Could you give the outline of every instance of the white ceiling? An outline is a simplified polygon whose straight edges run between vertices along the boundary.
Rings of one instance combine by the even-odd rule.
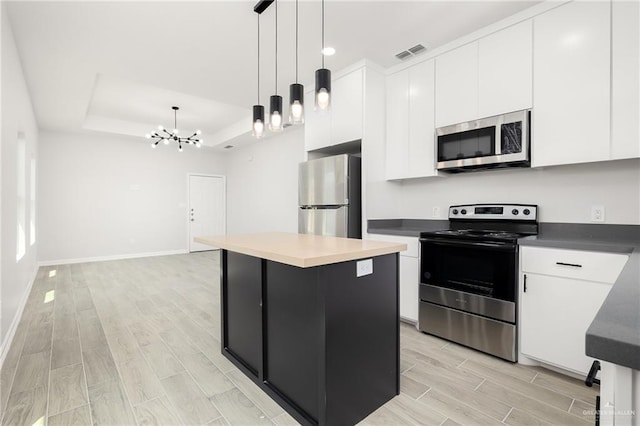
[[[257,16],[253,11],[254,1],[105,1],[91,2],[75,0],[63,2],[5,1],[40,128],[45,130],[78,131],[85,129],[142,136],[158,124],[172,126],[172,105],[179,105],[178,125],[188,131],[201,127],[208,139],[221,144],[225,128],[238,128],[238,120],[245,120],[250,128],[250,107],[257,102]],[[365,57],[386,68],[399,62],[393,55],[418,43],[432,49],[533,5],[539,1],[504,0],[500,1],[355,1],[327,0],[325,4],[325,43],[336,48],[336,55],[325,59],[326,67],[336,71]],[[313,86],[314,70],[320,67],[321,19],[320,0],[299,0],[299,81],[309,87]],[[278,5],[278,93],[288,99],[288,85],[295,80],[295,1],[279,0]],[[275,86],[275,8],[273,4],[261,17],[261,103],[266,106]]]

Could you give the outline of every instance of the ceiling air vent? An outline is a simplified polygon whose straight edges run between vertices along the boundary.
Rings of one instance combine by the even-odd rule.
[[[407,51],[403,51],[395,55],[398,59],[403,60],[412,56],[413,55],[409,52]]]
[[[223,147],[225,148],[223,149],[230,149],[234,147],[233,145],[228,145]]]
[[[408,49],[408,51],[414,55],[417,55],[426,51],[426,47],[420,44],[418,44]]]
[[[417,55],[423,53],[427,50],[425,46],[421,44],[418,44],[410,48],[395,55],[397,58],[401,60],[405,60]]]

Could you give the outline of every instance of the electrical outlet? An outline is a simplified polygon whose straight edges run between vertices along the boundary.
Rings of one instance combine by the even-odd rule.
[[[435,218],[439,218],[440,216],[440,208],[437,206],[436,206],[432,208],[432,217]]]
[[[595,205],[591,206],[591,221],[594,222],[604,222],[605,220],[605,207],[601,205]]]
[[[357,261],[356,264],[357,267],[356,276],[359,277],[372,274],[373,272],[373,263],[372,259],[364,259],[366,260]]]

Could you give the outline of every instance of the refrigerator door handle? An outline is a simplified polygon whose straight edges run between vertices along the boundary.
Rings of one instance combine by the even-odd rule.
[[[308,209],[327,210],[336,210],[342,207],[345,207],[345,205],[311,205],[309,206],[300,206],[301,209]]]

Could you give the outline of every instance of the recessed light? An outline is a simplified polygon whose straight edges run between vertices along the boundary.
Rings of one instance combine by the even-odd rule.
[[[335,54],[336,52],[335,48],[331,47],[324,47],[326,48],[322,49],[322,54],[326,56],[331,56]]]

